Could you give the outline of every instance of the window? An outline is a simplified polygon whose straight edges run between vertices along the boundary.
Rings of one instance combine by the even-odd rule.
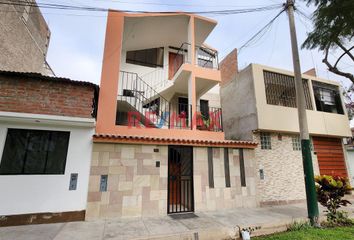
[[[198,52],[198,58],[197,56],[198,62],[198,66],[204,67],[207,68],[213,68],[213,61],[216,57],[216,54],[212,52],[212,51],[205,48],[200,47],[197,52]]]
[[[292,136],[292,146],[294,151],[300,151],[301,149],[301,144],[300,137],[296,135],[297,136]]]
[[[316,105],[317,111],[328,112],[333,113],[344,114],[340,94],[337,86],[332,85],[313,81],[313,87]]]
[[[270,133],[261,133],[260,135],[261,145],[261,149],[271,149],[271,137]]]
[[[6,140],[0,166],[0,174],[6,175],[7,174],[64,174],[70,133],[69,132],[53,131],[32,130],[16,129],[8,129]]]
[[[228,148],[224,148],[224,164],[225,180],[225,185],[226,187],[230,187],[231,186],[230,181],[230,177],[229,160],[229,153]]]
[[[140,50],[132,51],[127,51],[126,58],[126,62],[128,63],[149,67],[163,67],[164,47],[159,47],[161,48],[156,48]]]
[[[241,186],[243,187],[247,186],[246,185],[245,168],[244,161],[244,154],[243,149],[239,149],[239,154],[240,166],[240,170]]]
[[[208,172],[209,184],[209,188],[214,188],[214,184],[213,167],[213,148],[209,147],[208,148]]]
[[[264,81],[265,85],[266,97],[267,104],[297,108],[296,97],[295,80],[293,76],[290,76],[282,74],[267,71],[263,71]],[[305,95],[306,109],[312,110],[313,108],[310,94],[308,84],[308,80],[303,78],[303,87]]]

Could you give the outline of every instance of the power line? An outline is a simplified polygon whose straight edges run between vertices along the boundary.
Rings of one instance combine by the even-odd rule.
[[[23,1],[20,0],[15,2],[13,1],[5,1],[0,1],[0,5],[6,5],[27,6],[48,9],[78,11],[101,12],[114,11],[132,13],[150,13],[173,14],[177,14],[182,12],[172,11],[159,11],[153,12],[155,11],[131,10],[114,10],[106,8],[86,6],[68,5],[63,4],[43,3],[38,3]],[[271,5],[253,8],[228,9],[224,10],[200,11],[186,11],[183,13],[190,14],[206,14],[223,15],[240,14],[247,13],[264,11],[273,10],[281,7],[280,3]]]
[[[250,46],[253,42],[253,44],[259,40],[259,39],[263,37],[267,31],[278,17],[286,10],[284,9],[283,9],[272,19],[263,27],[258,31],[247,41],[239,48],[238,53],[239,55],[241,51],[241,50],[245,48]],[[258,36],[258,39],[257,38]]]

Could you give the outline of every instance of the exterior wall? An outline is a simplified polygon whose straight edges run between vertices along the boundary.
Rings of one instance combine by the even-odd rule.
[[[221,85],[224,85],[228,83],[233,80],[233,79],[236,75],[238,72],[238,64],[237,53],[237,49],[235,49],[231,52],[222,60],[220,64],[221,78],[222,80]]]
[[[209,188],[208,175],[208,163],[207,148],[197,147],[199,148],[194,148],[194,188],[195,210],[196,212],[228,209],[239,207],[253,207],[257,206],[256,193],[256,176],[255,165],[254,150],[248,150],[244,149],[244,157],[246,181],[246,187],[241,187],[240,172],[239,153],[239,149],[229,149],[229,159],[230,179],[231,187],[226,189],[225,184],[224,157],[224,148],[213,148],[213,159],[214,181],[214,188]]]
[[[86,219],[125,217],[136,217],[147,216],[166,215],[167,211],[167,162],[168,146],[136,145],[94,143],[91,168]],[[99,192],[100,180],[100,175],[108,174],[108,187],[106,192]],[[155,161],[160,161],[160,168],[155,167]],[[158,153],[154,152],[154,148],[160,149]]]
[[[168,146],[162,145],[125,144],[115,143],[94,143],[93,149],[86,217],[87,220],[113,218],[162,216],[167,215],[168,165]],[[225,182],[223,148],[214,148],[214,174],[215,188],[209,190],[208,179],[208,159],[206,147],[194,147],[193,155],[195,212],[214,210],[218,210],[237,207],[252,207],[257,205],[256,198],[256,187],[254,150],[244,149],[244,156],[247,187],[241,187],[238,149],[229,149],[231,188],[225,188]],[[108,175],[108,186],[106,192],[100,192],[100,175]],[[156,161],[160,161],[160,168],[156,167]],[[160,150],[156,153],[154,149]]]
[[[116,125],[116,112],[111,109],[117,109],[117,98],[119,75],[120,70],[129,65],[121,63],[124,58],[123,41],[124,24],[125,17],[138,17],[161,16],[168,16],[163,14],[130,14],[121,12],[111,11],[108,14],[106,34],[104,56],[102,71],[97,123],[96,132],[132,136],[130,135],[143,136],[166,137],[175,136],[182,139],[203,139],[224,140],[224,132],[198,131],[195,123],[192,130],[167,129],[149,128],[132,128],[128,126],[120,126]],[[220,71],[213,69],[202,68],[193,64],[184,63],[181,67],[177,74],[183,74],[188,73],[190,77],[185,83],[185,88],[188,81],[188,89],[190,104],[192,104],[192,112],[196,112],[197,99],[196,98],[196,82],[202,79],[207,83],[210,79],[214,85],[220,82]],[[180,13],[176,15],[186,15],[189,19],[189,23],[185,26],[188,31],[188,40],[193,50],[195,45],[195,25],[194,20],[197,16]],[[188,51],[190,61],[195,63],[195,51]],[[207,19],[201,18],[202,19],[214,26],[215,22]]]
[[[349,176],[350,180],[353,186],[354,184],[354,149],[350,148],[347,147],[346,152],[347,156],[346,154],[346,160],[348,168]]]
[[[208,100],[209,102],[209,107],[217,108],[221,108],[221,103],[219,91],[219,85],[216,85],[215,87],[211,89],[206,93],[199,98],[203,100]],[[200,105],[200,102],[198,102],[198,105]]]
[[[258,197],[261,205],[267,205],[282,204],[303,201],[305,198],[305,189],[303,168],[301,151],[293,151],[291,135],[287,134],[281,134],[281,140],[278,139],[278,133],[272,132],[271,135],[271,145],[272,149],[261,149],[260,143],[255,150],[256,167],[258,172]],[[316,155],[312,154],[312,158],[315,176],[319,174],[318,164]],[[254,140],[260,142],[260,133],[254,133]],[[263,168],[264,174],[264,180],[260,179],[259,170]]]
[[[299,133],[299,126],[297,121],[293,121],[298,119],[297,110],[296,108],[278,106],[267,104],[266,100],[265,87],[263,75],[263,69],[270,71],[293,76],[292,72],[272,68],[254,64],[251,64],[256,100],[256,105],[258,117],[258,125],[257,129],[273,131],[281,131]],[[316,111],[316,108],[313,95],[312,81],[317,81],[335,85],[341,87],[338,83],[308,75],[303,75],[303,78],[309,79],[309,83],[310,93],[312,97],[312,103],[314,110],[307,110],[307,120],[310,134],[318,135],[337,136],[347,137],[351,136],[351,130],[350,132],[348,117],[345,110],[343,98],[342,99],[342,103],[345,114],[339,114]]]
[[[1,193],[0,215],[11,215],[32,213],[57,212],[61,212],[85,210],[86,207],[90,164],[92,149],[92,136],[94,132],[93,127],[79,127],[61,126],[57,124],[51,125],[40,123],[13,123],[0,120],[0,152],[2,156],[8,128],[51,130],[70,131],[70,136],[65,171],[65,175],[0,175],[0,189]],[[69,191],[70,173],[78,173],[78,181],[77,190]]]
[[[27,21],[22,18],[24,11],[24,6],[15,6],[2,4],[0,7],[0,50],[1,54],[0,63],[0,69],[5,70],[25,72],[37,72],[44,73],[46,72],[45,65],[45,59],[49,43],[50,31],[43,17],[40,12],[39,8],[33,7],[30,8],[30,13]]]
[[[252,131],[256,129],[258,125],[257,112],[256,100],[252,72],[252,68],[249,66],[238,74],[237,74],[235,78],[227,84],[221,86],[220,91],[221,99],[221,103],[223,111],[223,126],[225,130],[225,135],[227,139],[246,140],[253,140]]]
[[[10,76],[0,74],[0,111],[9,112],[16,112],[53,115],[77,117],[91,118],[94,94],[94,87],[61,82],[52,80],[50,81],[34,77]]]

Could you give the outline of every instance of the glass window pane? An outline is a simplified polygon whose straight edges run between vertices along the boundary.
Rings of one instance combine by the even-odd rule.
[[[50,174],[64,174],[65,172],[65,167],[67,155],[68,146],[70,133],[68,132],[52,132],[51,134],[51,138],[49,144],[48,151],[47,164],[46,166],[45,173]]]
[[[48,144],[50,135],[50,132],[46,131],[41,131],[35,130],[29,132],[29,136],[28,141],[26,159],[25,157],[25,162],[24,173],[29,174],[40,174],[44,172],[46,161]]]
[[[27,132],[19,129],[8,129],[8,131],[4,148],[0,166],[0,174],[21,174],[23,169],[23,163],[25,155],[26,150],[27,136]]]

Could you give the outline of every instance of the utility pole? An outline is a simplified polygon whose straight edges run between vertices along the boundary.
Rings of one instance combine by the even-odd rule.
[[[298,48],[297,40],[294,17],[294,4],[295,0],[287,0],[284,6],[287,11],[289,19],[289,23],[291,40],[293,63],[295,79],[296,94],[298,113],[299,124],[301,143],[302,154],[304,175],[305,177],[305,183],[307,203],[308,217],[310,219],[311,225],[317,224],[319,214],[317,201],[312,160],[310,145],[310,141],[307,121],[305,96],[304,92],[303,85]]]

